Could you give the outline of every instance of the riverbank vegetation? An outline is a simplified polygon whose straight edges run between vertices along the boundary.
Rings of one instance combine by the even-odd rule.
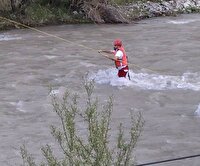
[[[68,91],[60,98],[53,94],[51,95],[52,99],[52,105],[54,110],[58,116],[60,122],[60,126],[51,125],[51,133],[57,142],[61,153],[57,156],[54,154],[51,146],[47,145],[41,148],[45,159],[40,165],[69,166],[93,166],[112,165],[121,166],[119,165],[127,166],[134,165],[135,161],[132,153],[140,136],[144,121],[140,113],[136,116],[131,115],[130,124],[130,128],[128,127],[124,128],[122,123],[119,124],[118,129],[118,133],[113,131],[113,127],[116,128],[110,123],[114,121],[111,118],[113,107],[113,100],[111,96],[104,106],[99,107],[99,101],[92,96],[94,85],[94,81],[86,81],[84,85],[86,91],[87,97],[81,100],[86,102],[86,106],[84,110],[82,105],[80,108],[78,105],[78,95],[71,95]],[[21,148],[21,152],[24,166],[35,166],[37,165],[34,159],[28,152],[24,144]],[[117,134],[110,134],[111,131]]]
[[[14,28],[20,28],[20,26],[5,20],[3,17],[31,26],[37,26],[53,24],[86,23],[128,23],[145,18],[170,15],[175,15],[178,13],[183,13],[200,12],[200,5],[198,0],[165,0],[167,1],[159,0],[149,0],[151,1],[143,0],[14,0],[5,0],[0,2],[0,29]]]

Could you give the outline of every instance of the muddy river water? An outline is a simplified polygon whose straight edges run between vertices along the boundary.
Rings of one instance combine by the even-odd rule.
[[[36,159],[40,160],[41,156],[40,147],[48,143],[53,146],[57,144],[50,134],[49,125],[58,123],[57,117],[52,110],[51,104],[49,98],[49,86],[52,86],[53,92],[61,95],[66,88],[73,92],[77,92],[82,97],[84,93],[82,86],[82,77],[88,73],[88,79],[95,79],[95,88],[94,95],[98,97],[100,101],[106,101],[109,95],[114,95],[114,108],[112,116],[112,127],[117,126],[119,122],[123,122],[127,128],[130,127],[130,112],[135,113],[139,111],[142,113],[145,123],[142,133],[134,153],[139,164],[179,157],[200,154],[200,14],[191,14],[189,15],[181,15],[177,17],[167,17],[144,20],[137,24],[121,25],[71,25],[51,26],[39,28],[42,31],[66,39],[63,40],[28,29],[15,30],[0,32],[0,153],[0,165],[5,166],[10,166],[22,164],[19,147],[24,143]],[[115,38],[121,38],[129,58],[131,80],[117,78],[113,62],[98,54],[97,50],[102,49],[112,49],[112,43]],[[200,157],[189,159],[161,164],[168,166],[200,166]],[[118,132],[115,127],[111,131],[113,136]]]

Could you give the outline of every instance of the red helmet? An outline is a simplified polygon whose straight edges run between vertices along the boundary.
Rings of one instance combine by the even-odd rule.
[[[122,45],[122,41],[120,39],[116,39],[115,41],[114,39],[114,44],[113,42],[114,46],[118,46],[121,47]]]

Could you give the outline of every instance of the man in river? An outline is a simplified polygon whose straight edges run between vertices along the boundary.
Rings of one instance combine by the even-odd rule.
[[[118,70],[118,77],[125,77],[126,79],[127,75],[130,81],[129,69],[128,66],[128,59],[124,48],[122,44],[122,41],[120,39],[116,39],[116,41],[115,39],[113,43],[114,47],[114,50],[109,50],[111,51],[105,50],[101,50],[97,51],[100,53],[104,52],[102,53],[107,53],[108,55],[101,54],[104,56],[105,56],[110,59],[114,61],[115,63],[115,65]]]

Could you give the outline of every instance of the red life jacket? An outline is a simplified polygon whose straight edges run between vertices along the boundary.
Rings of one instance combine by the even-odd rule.
[[[125,51],[123,47],[119,47],[121,48],[118,48],[118,50],[122,51],[123,54],[122,59],[115,60],[115,64],[116,68],[120,68],[118,69],[128,66],[127,57]],[[117,52],[116,50],[115,54],[115,56]]]

